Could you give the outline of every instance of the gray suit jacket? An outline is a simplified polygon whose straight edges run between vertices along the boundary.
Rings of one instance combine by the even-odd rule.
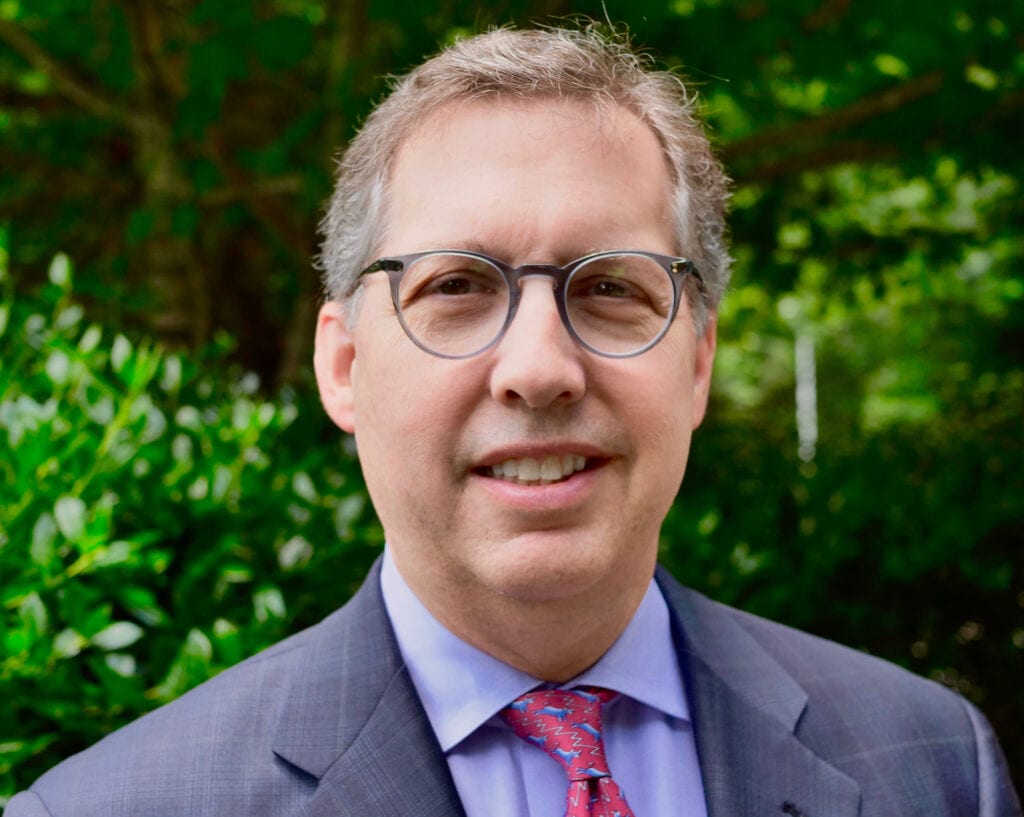
[[[9,803],[6,817],[124,817],[217,815],[307,817],[450,817],[464,814],[444,759],[400,657],[382,601],[377,566],[364,586],[347,605],[315,626],[238,665],[57,766]],[[672,612],[680,662],[688,681],[697,746],[710,817],[910,817],[1012,817],[1021,813],[996,740],[982,715],[955,694],[877,659],[717,604],[679,584],[661,570],[657,577]]]

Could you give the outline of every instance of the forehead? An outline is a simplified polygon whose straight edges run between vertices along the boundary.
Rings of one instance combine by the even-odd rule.
[[[668,165],[654,132],[632,113],[616,105],[600,107],[585,101],[483,99],[447,105],[429,114],[417,130],[401,145],[392,164],[388,192],[388,227],[385,242],[388,252],[411,252],[424,249],[485,244],[530,252],[560,233],[570,243],[582,243],[584,251],[613,248],[670,249],[635,243],[643,239],[650,243],[652,233],[671,232],[671,186]],[[633,244],[620,243],[635,236]]]

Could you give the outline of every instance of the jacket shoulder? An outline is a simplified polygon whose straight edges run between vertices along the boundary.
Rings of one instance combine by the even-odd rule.
[[[886,705],[899,701],[901,707],[912,707],[919,715],[934,710],[939,717],[954,717],[967,728],[969,723],[961,696],[940,684],[873,655],[712,600],[698,592],[682,586],[662,570],[659,581],[687,639],[692,627],[703,646],[713,648],[720,659],[735,663],[744,660],[753,665],[769,663],[794,681],[807,695],[810,703],[834,700],[857,706],[878,717]]]
[[[975,706],[950,689],[869,654],[721,604],[680,585],[662,570],[657,578],[673,612],[682,663],[701,680],[713,678],[752,711],[767,713],[816,756],[858,783],[865,807],[884,814],[895,804],[931,802],[939,813],[1016,817],[1021,814],[1001,750],[986,719]],[[713,718],[715,709],[705,707],[704,714]],[[918,813],[909,807],[895,813]],[[701,690],[690,690],[700,701]]]
[[[227,669],[169,703],[132,722],[46,772],[27,791],[12,800],[7,811],[11,817],[32,817],[47,813],[64,817],[83,817],[97,815],[191,815],[289,813],[300,807],[316,785],[316,778],[275,755],[273,748],[292,695],[300,689],[304,709],[322,719],[327,716],[320,708],[336,708],[316,699],[318,689],[333,687],[340,697],[365,670],[359,664],[371,659],[359,645],[374,640],[371,631],[383,620],[374,610],[372,593],[366,593],[369,580],[354,600],[320,622]],[[387,659],[377,659],[390,672]]]

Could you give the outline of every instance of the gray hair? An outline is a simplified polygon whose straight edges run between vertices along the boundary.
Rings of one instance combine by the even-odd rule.
[[[451,103],[498,97],[525,100],[552,98],[590,101],[601,109],[613,104],[631,112],[651,128],[663,148],[674,186],[673,203],[678,251],[694,260],[704,283],[699,302],[695,303],[697,330],[703,329],[708,312],[716,309],[729,280],[730,260],[725,241],[725,219],[729,182],[711,148],[696,110],[696,98],[676,75],[653,69],[651,59],[633,52],[624,36],[606,34],[593,25],[581,30],[556,28],[535,30],[498,29],[456,42],[393,83],[391,93],[369,116],[340,159],[336,186],[320,228],[323,240],[319,262],[327,298],[347,302],[355,292],[360,271],[373,260],[387,229],[386,197],[391,164],[401,145],[432,112]]]

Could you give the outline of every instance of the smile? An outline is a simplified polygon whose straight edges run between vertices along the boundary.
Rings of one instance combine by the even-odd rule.
[[[522,485],[545,485],[562,481],[587,467],[587,458],[578,454],[567,454],[561,456],[549,455],[542,459],[529,457],[508,459],[485,469],[489,476]]]

